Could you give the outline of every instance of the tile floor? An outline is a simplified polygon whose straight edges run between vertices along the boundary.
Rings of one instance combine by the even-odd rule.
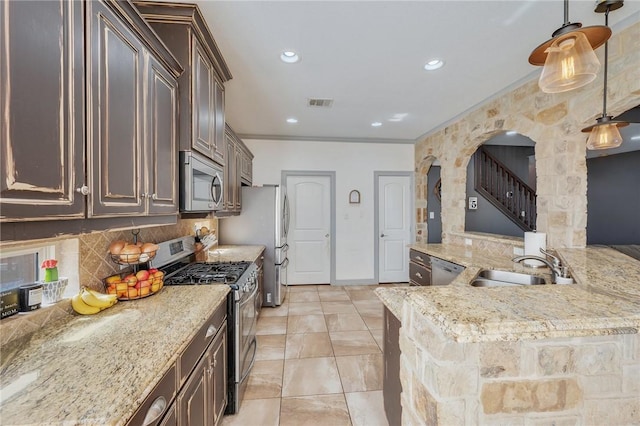
[[[337,426],[341,425],[366,426],[388,425],[384,411],[382,392],[383,366],[383,306],[373,291],[379,286],[348,286],[306,285],[302,286],[290,286],[285,302],[277,308],[263,308],[257,324],[257,356],[239,413],[223,418],[223,426]]]

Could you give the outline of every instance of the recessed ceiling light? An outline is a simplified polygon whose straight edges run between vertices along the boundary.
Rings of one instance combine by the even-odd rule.
[[[300,59],[299,55],[296,52],[292,51],[283,51],[280,57],[283,62],[288,63],[295,63],[299,61]]]
[[[404,120],[408,115],[408,113],[396,113],[392,118],[388,119],[388,121],[393,122],[399,122]]]
[[[382,126],[382,123],[380,122],[372,122],[371,125],[373,127],[378,127]]]
[[[287,123],[294,124],[298,122],[298,119],[291,117],[286,119]]]
[[[444,65],[444,61],[440,59],[431,59],[424,65],[424,69],[428,71],[431,71],[436,70],[440,68]]]

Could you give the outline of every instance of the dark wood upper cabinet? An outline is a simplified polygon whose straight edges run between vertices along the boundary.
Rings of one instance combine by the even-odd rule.
[[[145,212],[146,204],[142,196],[146,183],[143,168],[144,142],[144,104],[145,58],[143,45],[127,27],[105,3],[95,1],[87,3],[91,25],[90,36],[87,41],[88,47],[88,73],[90,77],[89,96],[89,118],[91,122],[89,138],[90,165],[94,173],[88,173],[90,191],[89,216],[141,214]]]
[[[231,74],[197,6],[193,4],[135,1],[135,5],[183,67],[185,71],[178,80],[180,91],[180,129],[179,150],[195,150],[223,166],[228,162],[225,136],[224,95],[224,83],[231,79]]]
[[[148,170],[149,182],[148,189],[150,194],[149,209],[149,214],[158,214],[175,213],[178,208],[178,178],[179,174],[178,167],[178,93],[177,80],[151,56],[150,58],[148,81],[149,81],[149,98],[147,103],[149,122],[146,145],[148,150],[146,166]]]
[[[84,196],[75,191],[84,183],[84,103],[83,2],[67,1],[5,1],[0,3],[0,109],[2,154],[0,158],[0,172],[2,176],[0,187],[1,221],[26,221],[38,219],[71,219],[84,217]]]
[[[87,3],[88,12],[91,22],[88,40],[88,73],[90,80],[88,91],[89,118],[91,123],[88,143],[92,172],[88,174],[90,192],[88,213],[89,217],[159,214],[176,214],[178,210],[177,183],[177,127],[178,107],[176,79],[156,57],[150,54],[149,49],[135,32],[135,28],[128,25],[119,15],[120,10],[112,3],[92,1]]]
[[[177,181],[178,99],[177,80],[183,69],[130,1],[48,1],[13,1],[0,3],[0,72],[2,143],[0,201],[3,226],[2,240],[43,238],[64,233],[74,234],[116,227],[171,223],[167,216],[178,217]],[[56,219],[76,219],[53,225],[46,222]],[[18,222],[37,221],[27,226]]]

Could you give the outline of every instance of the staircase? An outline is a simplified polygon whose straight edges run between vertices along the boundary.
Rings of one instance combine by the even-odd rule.
[[[536,192],[518,177],[507,167],[494,157],[481,146],[475,156],[475,190],[484,197],[507,217],[525,231],[531,231],[535,229],[536,219]]]

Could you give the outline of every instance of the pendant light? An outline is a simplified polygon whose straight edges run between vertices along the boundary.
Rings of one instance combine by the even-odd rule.
[[[540,66],[544,65],[539,81],[539,86],[544,93],[556,93],[569,91],[583,86],[594,80],[600,68],[600,64],[593,50],[604,44],[611,34],[611,30],[606,26],[591,26],[583,28],[581,23],[569,23],[568,18],[569,11],[568,0],[564,0],[564,25],[552,33],[552,38],[538,46],[529,56],[529,62],[533,65]]]
[[[583,129],[582,132],[590,134],[587,140],[587,149],[594,150],[613,148],[620,146],[622,142],[622,138],[618,128],[628,126],[628,122],[613,120],[612,116],[608,116],[606,112],[607,90],[608,51],[608,42],[606,42],[604,53],[604,79],[603,102],[603,111],[602,116],[596,119],[596,124]],[[608,19],[609,11],[619,9],[623,4],[623,0],[605,0],[598,4],[595,11],[599,13],[605,13],[605,23],[608,27]]]

